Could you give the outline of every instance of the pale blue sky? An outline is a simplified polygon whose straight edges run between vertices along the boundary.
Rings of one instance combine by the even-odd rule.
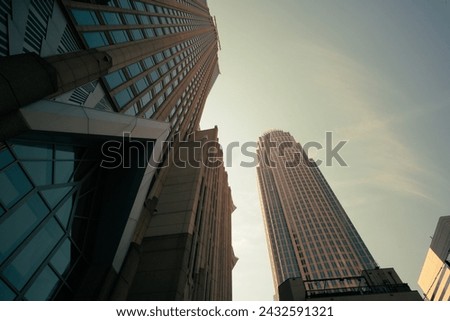
[[[438,218],[450,214],[450,175],[447,167],[450,159],[450,41],[450,2],[443,0],[338,0],[208,0],[211,14],[216,16],[222,49],[219,54],[220,75],[209,96],[202,120],[202,129],[218,125],[220,141],[225,148],[231,141],[255,141],[264,131],[274,128],[288,131],[302,144],[312,140],[324,143],[326,131],[331,131],[335,140],[349,140],[340,153],[349,167],[341,167],[336,163],[330,167],[321,166],[321,170],[380,266],[395,268],[402,279],[417,290],[417,279]],[[227,168],[237,210],[233,214],[233,241],[236,254],[240,259],[233,271],[234,300],[271,300],[274,292],[257,190],[255,168],[241,168],[240,160],[250,160],[237,149],[232,154],[232,166]],[[319,151],[314,157],[323,159],[324,153]]]

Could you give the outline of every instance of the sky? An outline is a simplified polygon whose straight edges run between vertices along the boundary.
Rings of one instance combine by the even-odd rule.
[[[219,64],[221,72],[208,98],[201,124],[202,130],[218,125],[220,142],[225,152],[227,171],[236,209],[232,215],[234,252],[239,259],[233,271],[233,300],[270,301],[275,293],[258,193],[255,166],[250,166],[256,140],[267,130],[278,129],[290,132],[299,143],[318,142],[325,146],[326,132],[332,132],[332,148],[342,141],[347,141],[338,153],[348,166],[341,166],[336,160],[329,166],[323,163],[320,169],[380,267],[394,267],[403,281],[420,292],[417,280],[439,216],[450,215],[450,173],[448,169],[450,155],[450,1],[442,0],[276,0],[207,0],[211,14],[216,17],[220,40]],[[325,150],[311,150],[311,157],[325,160]],[[238,143],[242,148],[229,148]]]

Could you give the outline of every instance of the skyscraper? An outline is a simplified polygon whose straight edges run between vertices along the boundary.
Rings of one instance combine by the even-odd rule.
[[[278,130],[272,130],[260,137],[257,150],[259,161],[257,172],[262,210],[265,224],[273,275],[274,285],[277,290],[286,280],[299,279],[304,283],[305,290],[318,294],[317,290],[334,289],[341,291],[361,286],[361,276],[364,271],[376,270],[377,265],[352,223],[314,161],[310,160],[302,148],[289,133]],[[390,276],[392,283],[400,283],[398,277],[388,270],[385,274]]]
[[[424,294],[425,300],[436,301],[450,301],[450,216],[444,216],[439,218],[434,235],[433,236],[430,247],[426,255],[424,263],[419,278],[418,283]]]
[[[167,154],[168,143],[175,137],[185,139],[198,128],[207,96],[219,73],[217,52],[219,47],[217,30],[205,0],[179,1],[91,0],[82,1],[36,0],[22,1],[0,0],[0,288],[0,300],[91,299],[108,299],[115,295],[123,300],[134,275],[129,273],[133,262],[133,250],[140,246],[145,231],[155,213],[167,169],[157,167]]]

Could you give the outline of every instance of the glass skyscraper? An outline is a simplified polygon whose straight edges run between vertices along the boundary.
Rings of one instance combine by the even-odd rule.
[[[66,0],[0,0],[0,300],[110,299],[124,264],[128,261],[130,248],[141,242],[141,235],[156,207],[164,170],[157,167],[166,155],[167,145],[176,136],[182,139],[197,130],[207,96],[219,73],[217,52],[219,47],[218,36],[214,19],[210,16],[206,1],[198,0],[155,1],[115,0],[70,1]],[[126,300],[126,290],[120,295],[115,296]]]
[[[275,289],[285,281],[291,278],[300,278],[307,283],[308,290],[319,288],[324,284],[306,281],[319,280],[327,280],[327,286],[337,288],[357,286],[351,277],[360,277],[363,270],[374,269],[377,265],[352,223],[314,161],[308,158],[301,146],[289,133],[278,130],[272,130],[260,137],[257,150],[259,161],[257,171],[261,203],[272,266]]]

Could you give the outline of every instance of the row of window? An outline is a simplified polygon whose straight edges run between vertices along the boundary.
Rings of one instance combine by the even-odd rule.
[[[71,13],[74,18],[77,25],[82,26],[108,25],[112,26],[125,25],[163,25],[160,27],[176,27],[179,33],[183,30],[182,27],[187,26],[205,26],[210,25],[210,21],[197,21],[193,19],[187,18],[168,17],[162,16],[139,14],[125,13],[106,11],[97,11],[85,9],[71,9]]]

